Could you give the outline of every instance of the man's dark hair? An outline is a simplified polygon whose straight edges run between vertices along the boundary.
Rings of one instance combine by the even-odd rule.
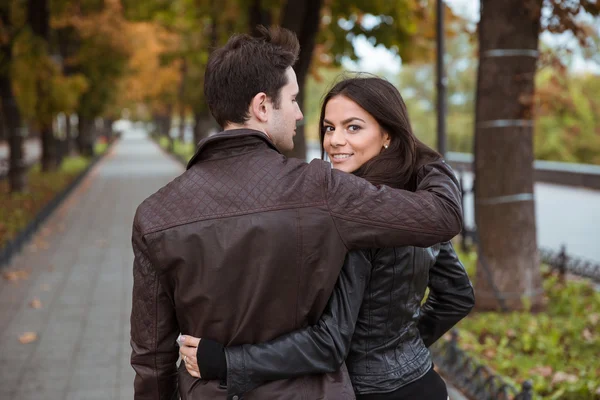
[[[272,101],[277,109],[280,105],[280,90],[287,82],[285,73],[288,67],[293,66],[297,60],[300,49],[298,39],[294,33],[286,29],[278,27],[265,28],[261,26],[258,30],[258,35],[254,37],[246,34],[237,34],[231,37],[225,46],[214,51],[209,58],[205,73],[204,90],[206,102],[213,116],[222,128],[226,123],[235,123],[242,124],[249,119],[248,108],[255,95],[263,91]]]

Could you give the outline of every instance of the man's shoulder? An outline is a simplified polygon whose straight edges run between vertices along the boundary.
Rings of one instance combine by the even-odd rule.
[[[185,194],[182,190],[180,181],[185,173],[184,173],[165,185],[157,191],[149,196],[137,207],[134,219],[134,225],[142,235],[155,231],[164,226],[171,224],[173,220],[181,218],[181,205],[185,203]]]

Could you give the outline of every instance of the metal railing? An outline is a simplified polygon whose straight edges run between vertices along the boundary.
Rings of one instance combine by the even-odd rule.
[[[570,256],[566,253],[566,246],[562,245],[560,251],[556,251],[542,248],[539,251],[541,261],[548,265],[553,269],[557,271],[563,280],[567,273],[592,280],[597,283],[600,283],[600,264],[587,260],[576,257]]]
[[[545,248],[540,248],[539,251],[541,261],[559,272],[563,277],[567,273],[581,277],[590,279],[596,282],[600,283],[600,264],[567,254],[565,245],[562,245],[560,251],[553,250]],[[478,243],[476,226],[469,226],[464,225],[460,235],[461,239],[461,247],[463,251],[467,251]],[[465,189],[465,182],[464,178],[465,170],[461,168],[457,170],[462,193],[463,211],[465,208],[465,199],[466,195],[474,196],[474,189]]]
[[[534,181],[550,183],[566,186],[584,187],[599,190],[600,188],[600,166],[596,165],[539,160],[533,161],[534,173]],[[468,171],[472,171],[473,167],[473,155],[468,153],[448,152],[446,159],[451,166],[456,169]]]
[[[533,385],[531,381],[527,380],[523,382],[520,389],[508,382],[501,376],[495,373],[488,367],[468,354],[459,347],[459,335],[458,330],[454,329],[450,332],[450,340],[440,340],[430,348],[434,363],[443,375],[468,397],[478,400],[533,400]]]

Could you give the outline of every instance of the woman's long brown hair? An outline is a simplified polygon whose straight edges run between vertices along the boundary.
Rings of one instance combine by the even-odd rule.
[[[405,104],[398,90],[389,82],[381,78],[371,76],[365,77],[359,76],[351,78],[347,78],[334,85],[324,98],[322,105],[319,124],[320,128],[320,135],[323,158],[325,153],[323,147],[324,135],[323,122],[328,101],[334,97],[341,95],[353,101],[370,114],[378,123],[384,131],[390,135],[391,140],[388,148],[383,150],[376,156],[361,166],[354,174],[369,180],[372,184],[379,185],[383,184],[396,188],[400,188],[414,191],[416,187],[416,173],[421,165],[441,157],[438,153],[421,142],[413,134]]]

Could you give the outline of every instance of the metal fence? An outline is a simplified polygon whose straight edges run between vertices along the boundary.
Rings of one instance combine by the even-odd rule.
[[[440,372],[468,397],[478,400],[533,400],[533,386],[531,381],[527,380],[523,382],[520,389],[508,382],[502,377],[496,374],[488,367],[469,355],[458,346],[459,336],[458,330],[454,329],[451,333],[451,339],[439,341],[431,347],[433,360]]]
[[[592,280],[597,283],[600,283],[600,264],[577,257],[569,256],[566,251],[566,246],[563,245],[560,251],[556,251],[549,249],[540,249],[539,252],[541,261],[548,265],[559,273],[562,278],[564,279],[567,273]]]

